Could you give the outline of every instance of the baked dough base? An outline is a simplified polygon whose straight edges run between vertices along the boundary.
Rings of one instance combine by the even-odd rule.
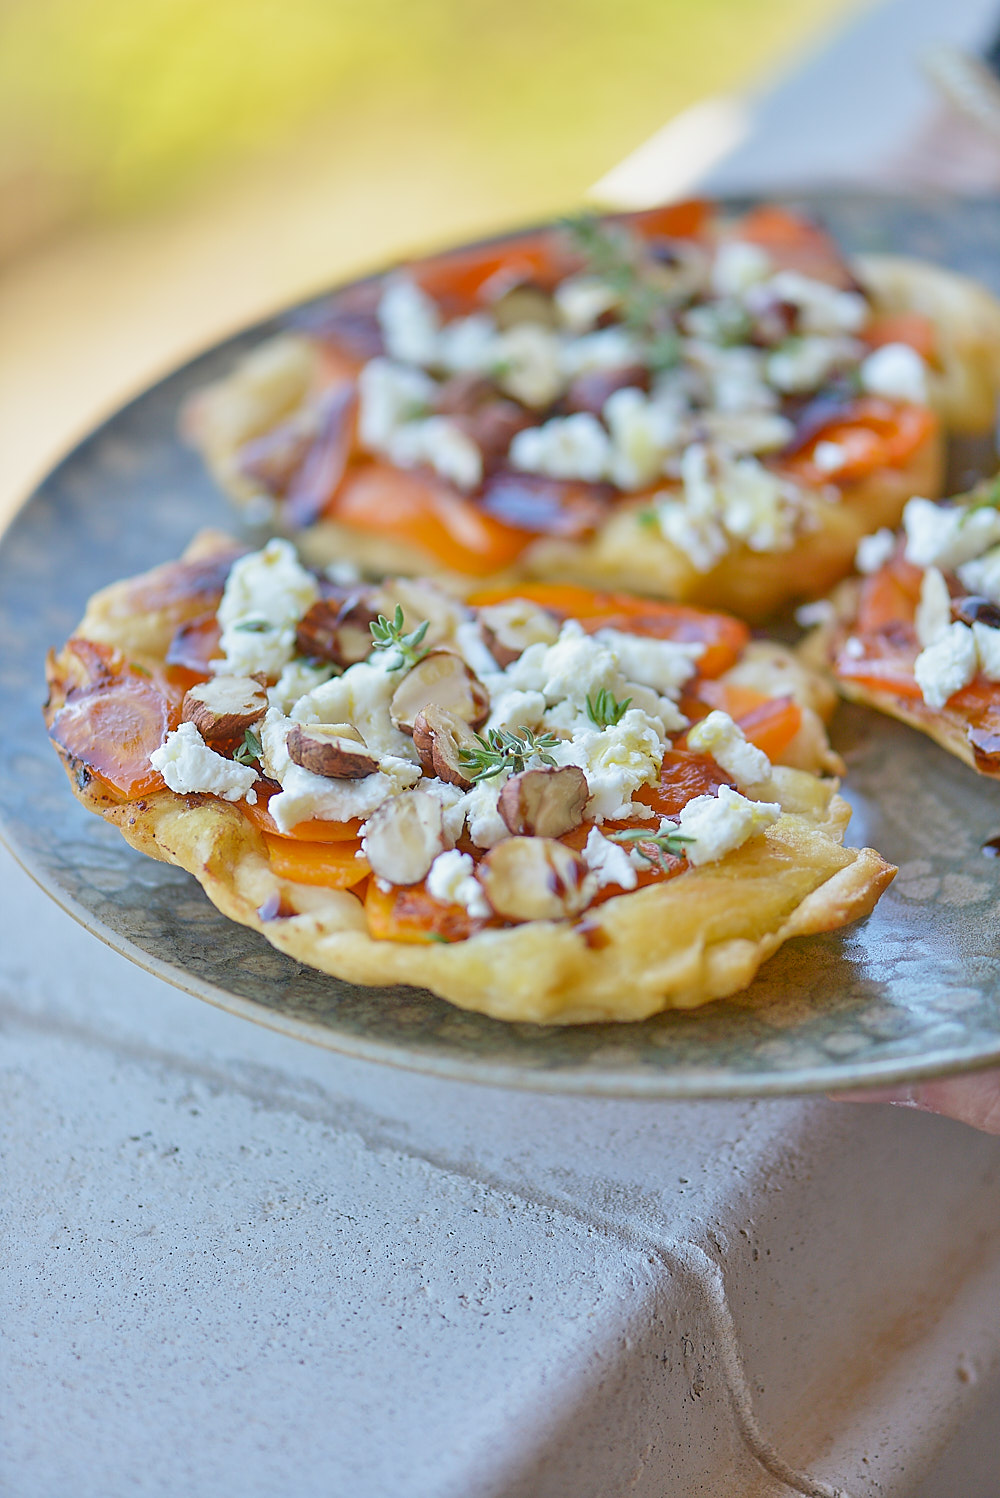
[[[868,914],[896,871],[872,849],[843,848],[841,841],[850,813],[835,784],[806,771],[778,765],[760,798],[780,801],[785,813],[770,829],[718,863],[689,869],[667,881],[610,899],[586,912],[577,924],[541,922],[483,931],[456,944],[402,943],[371,939],[362,903],[354,893],[307,886],[275,875],[264,838],[238,807],[208,795],[178,795],[166,789],[128,803],[85,775],[63,754],[71,786],[80,802],[118,827],[131,847],[189,871],[223,914],[258,931],[288,956],[348,981],[368,985],[406,984],[424,987],[462,1007],[507,1020],[559,1024],[639,1020],[668,1008],[691,1008],[744,989],[763,962],[791,937],[835,929]],[[177,624],[204,610],[204,597],[186,593],[194,567],[232,551],[228,539],[205,533],[181,560],[95,594],[75,635],[113,646],[149,669],[160,664]],[[829,693],[779,645],[753,644],[729,677],[795,694],[816,726],[829,706]],[[74,653],[65,651],[50,662],[51,696],[46,715],[50,724],[80,668]],[[830,754],[823,734],[815,727],[799,746],[800,761],[814,770]],[[294,910],[292,915],[267,918],[261,910]]]

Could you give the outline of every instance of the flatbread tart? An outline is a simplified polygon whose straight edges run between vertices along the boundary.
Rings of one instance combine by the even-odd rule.
[[[181,560],[95,594],[76,633],[50,660],[46,722],[79,801],[119,828],[131,846],[190,871],[219,909],[300,961],[358,984],[418,984],[457,1004],[508,1020],[563,1023],[641,1019],[667,1007],[694,1007],[743,988],[785,939],[837,928],[868,913],[896,871],[875,852],[841,845],[849,811],[829,773],[839,768],[822,724],[835,694],[781,646],[751,641],[746,626],[724,615],[566,584],[495,585],[464,598],[438,584],[408,577],[346,586],[303,566],[285,539],[248,553],[226,537],[204,533]]]
[[[1000,382],[1000,306],[987,291],[953,272],[895,256],[846,260],[820,226],[780,207],[761,207],[735,220],[707,203],[691,202],[640,214],[591,218],[417,261],[342,290],[242,359],[225,379],[197,393],[184,412],[184,429],[245,515],[296,537],[305,558],[319,564],[347,560],[373,574],[434,572],[460,578],[565,580],[720,608],[757,621],[796,599],[820,596],[848,572],[860,537],[896,523],[909,495],[941,493],[942,434],[989,432]]]
[[[983,775],[1000,777],[1000,480],[994,479],[939,504],[918,496],[907,502],[899,535],[885,529],[863,539],[856,557],[860,575],[840,585],[815,631],[802,646],[802,656],[813,668],[830,670],[842,695],[872,707],[917,728]]]

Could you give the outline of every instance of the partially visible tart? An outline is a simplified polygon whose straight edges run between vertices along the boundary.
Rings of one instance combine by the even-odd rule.
[[[1000,777],[1000,482],[994,480],[939,504],[917,496],[907,502],[899,535],[885,529],[863,539],[856,558],[861,576],[843,583],[832,598],[827,615],[802,649],[805,660],[831,670],[842,693],[914,726],[982,774]]]
[[[305,568],[285,540],[246,554],[222,536],[204,535],[181,560],[95,594],[76,633],[50,661],[46,722],[78,800],[116,825],[133,846],[189,870],[220,909],[301,961],[356,983],[421,985],[454,1002],[504,1019],[562,1023],[639,1019],[668,1007],[691,1007],[739,990],[787,937],[834,929],[867,913],[895,872],[875,851],[841,846],[849,811],[824,773],[838,768],[822,723],[832,692],[781,647],[750,642],[747,627],[730,617],[562,584],[483,589],[466,599],[418,578],[349,585]]]
[[[819,226],[782,208],[762,207],[734,221],[705,203],[687,203],[642,214],[590,219],[426,259],[347,288],[240,362],[226,378],[194,396],[184,426],[236,503],[298,538],[304,555],[320,564],[345,559],[371,572],[433,572],[486,579],[555,578],[726,608],[756,620],[797,598],[817,596],[848,572],[860,536],[896,521],[909,494],[940,492],[942,432],[987,431],[1000,382],[1000,307],[986,291],[954,273],[900,258],[848,262]]]

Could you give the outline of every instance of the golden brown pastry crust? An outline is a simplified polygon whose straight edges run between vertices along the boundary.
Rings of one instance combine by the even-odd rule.
[[[835,929],[868,913],[896,871],[874,850],[843,848],[841,841],[850,813],[833,783],[800,770],[777,766],[760,799],[780,800],[785,813],[768,831],[717,863],[689,869],[671,880],[611,899],[587,911],[577,924],[542,922],[484,931],[455,944],[406,944],[371,939],[361,901],[351,892],[303,885],[275,875],[263,836],[237,806],[204,794],[182,795],[163,789],[128,803],[82,775],[63,753],[73,792],[84,805],[115,824],[132,847],[191,872],[218,909],[298,960],[352,982],[377,985],[403,983],[425,987],[459,1005],[503,1019],[547,1023],[639,1020],[667,1008],[691,1008],[745,988],[764,961],[789,937]],[[74,638],[98,639],[153,667],[161,662],[172,630],[195,609],[169,596],[186,560],[104,590],[93,598]],[[829,703],[826,690],[790,662],[782,647],[766,646],[737,665],[760,684],[770,673],[812,713]],[[67,649],[50,661],[51,695],[46,715],[50,724],[73,681],[75,655]],[[220,549],[219,538],[202,539],[194,550],[203,558]],[[158,596],[160,605],[146,614],[141,600]],[[275,908],[296,914],[268,918]]]

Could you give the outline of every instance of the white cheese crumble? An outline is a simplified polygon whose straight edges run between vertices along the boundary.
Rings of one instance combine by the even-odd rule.
[[[771,353],[766,360],[767,380],[779,391],[790,394],[803,394],[814,390],[824,383],[840,364],[853,362],[857,351],[853,344],[840,338],[810,335],[792,338]]]
[[[284,667],[276,683],[267,690],[268,704],[284,714],[289,713],[296,702],[332,677],[334,673],[334,665],[325,662],[313,665],[301,659],[294,659]]]
[[[453,420],[445,416],[433,416],[421,420],[408,422],[396,427],[391,433],[386,444],[387,455],[397,466],[408,469],[426,465],[463,491],[474,490],[483,480],[483,462],[481,450],[472,438]]]
[[[915,626],[918,639],[922,647],[930,646],[945,635],[951,623],[951,602],[949,589],[943,575],[937,568],[932,567],[925,570],[921,583],[920,599],[915,614]]]
[[[852,334],[860,332],[868,321],[870,310],[866,298],[859,293],[840,289],[793,270],[780,270],[762,288],[772,300],[789,303],[798,309],[798,325],[804,333],[821,335]]]
[[[969,592],[986,598],[995,603],[1000,603],[1000,547],[993,547],[983,555],[958,566],[956,570],[960,582]]]
[[[569,379],[584,373],[609,369],[618,369],[642,361],[642,348],[627,329],[618,324],[563,342],[561,346],[560,363],[563,374]]]
[[[978,671],[978,658],[975,635],[970,627],[959,621],[949,626],[946,632],[918,655],[914,664],[914,676],[921,690],[925,703],[934,708],[942,708],[954,694],[972,681]]]
[[[601,730],[594,726],[579,729],[571,739],[560,742],[551,754],[557,765],[576,765],[584,771],[590,793],[586,814],[592,821],[619,820],[635,815],[638,809],[632,803],[633,794],[644,785],[656,783],[659,776],[665,745],[660,723],[638,708],[629,708],[616,725]]]
[[[169,788],[179,794],[209,793],[231,802],[245,799],[253,805],[257,800],[253,787],[258,777],[255,770],[218,754],[208,746],[193,723],[184,721],[175,731],[169,733],[164,743],[150,755],[150,765],[160,773]]]
[[[833,441],[821,440],[815,444],[812,454],[812,460],[815,467],[823,474],[833,474],[843,467],[848,457],[847,449],[841,444]]]
[[[859,372],[862,387],[867,393],[897,400],[926,405],[929,401],[927,367],[919,353],[906,343],[887,343],[876,349],[862,361]]]
[[[390,712],[391,699],[402,677],[401,673],[388,670],[385,657],[392,652],[380,652],[371,661],[354,664],[341,675],[319,685],[298,700],[291,709],[291,717],[297,722],[352,723],[360,731],[367,747],[377,756],[391,755],[416,761],[418,757],[411,738],[393,725]]]
[[[976,620],[971,627],[975,639],[980,672],[990,681],[1000,681],[1000,630]]]
[[[681,811],[676,825],[671,822],[663,823],[661,831],[676,832],[691,840],[683,846],[687,859],[694,866],[718,861],[776,822],[781,814],[781,804],[749,800],[727,786],[721,786],[716,796],[705,795],[694,798]]]
[[[711,272],[711,284],[713,292],[719,297],[739,297],[752,286],[766,280],[774,270],[773,261],[763,248],[750,242],[736,239],[721,243],[716,253]]]
[[[488,849],[511,835],[498,810],[498,798],[503,785],[509,777],[506,772],[499,776],[477,782],[465,795],[461,804],[466,826],[470,837],[477,847]],[[533,767],[538,767],[539,761],[534,760],[527,762]]]
[[[688,746],[696,752],[707,754],[744,789],[763,784],[771,778],[772,768],[769,758],[763,751],[748,742],[742,730],[729,714],[715,709],[689,730],[687,738]]]
[[[367,817],[388,798],[414,786],[421,776],[420,766],[410,760],[392,755],[381,755],[379,772],[362,778],[338,780],[314,774],[291,760],[286,741],[293,722],[271,708],[261,726],[262,762],[267,774],[281,785],[281,792],[271,798],[268,809],[281,831],[287,834],[298,823],[315,818],[338,822]]]
[[[433,401],[435,388],[432,380],[419,369],[382,358],[375,358],[363,366],[358,379],[359,403],[358,433],[361,444],[373,452],[385,453],[394,433],[401,425],[426,415]]]
[[[914,497],[907,502],[903,514],[903,525],[906,537],[906,560],[919,567],[937,566],[946,571],[951,571],[981,555],[1000,541],[1000,511],[992,507],[969,510],[963,507],[938,505],[922,497]]]
[[[431,365],[435,363],[440,329],[440,315],[433,299],[405,275],[395,275],[388,280],[379,303],[377,315],[386,348],[391,357],[406,364]]]
[[[619,669],[629,684],[636,683],[650,687],[662,697],[674,698],[697,671],[696,662],[705,650],[701,642],[683,642],[645,637],[606,628],[597,631],[591,638],[612,650]]]
[[[495,366],[499,371],[497,378],[502,389],[531,408],[543,408],[551,404],[564,390],[565,379],[561,364],[561,341],[557,335],[537,324],[519,323],[507,330],[497,338],[494,352]]]
[[[580,334],[590,331],[603,314],[613,309],[618,303],[618,293],[606,282],[595,276],[581,275],[565,279],[557,286],[554,295],[555,304],[563,323],[570,333]]]
[[[486,734],[492,729],[513,729],[522,728],[537,729],[546,710],[546,700],[540,691],[523,691],[514,689],[503,692],[492,701],[489,717],[482,732]]]
[[[893,531],[887,527],[883,527],[874,533],[863,537],[859,540],[855,555],[855,566],[857,571],[866,575],[877,573],[890,559],[894,553],[896,541]]]
[[[510,461],[515,469],[542,474],[556,479],[580,479],[594,483],[606,477],[611,454],[611,443],[607,433],[596,417],[586,412],[579,412],[567,417],[554,418],[538,427],[529,427],[516,433],[509,447]]]
[[[320,595],[317,580],[299,562],[290,542],[273,539],[261,550],[238,559],[231,567],[218,611],[223,659],[210,663],[214,672],[250,676],[259,672],[276,679],[294,654],[297,623]]]
[[[605,403],[602,414],[611,434],[612,446],[608,462],[608,475],[620,489],[628,491],[645,487],[662,474],[665,457],[680,443],[681,431],[676,408],[667,403],[648,399],[642,390],[634,387],[625,387],[614,392]]]
[[[686,554],[697,571],[707,572],[739,541],[755,551],[770,552],[788,549],[794,541],[800,491],[749,456],[732,459],[697,442],[686,450],[681,461],[682,492],[679,496],[666,491],[657,496],[657,511],[663,535]]]
[[[462,905],[471,917],[486,917],[491,914],[491,908],[475,875],[474,861],[470,855],[452,849],[439,854],[432,863],[426,882],[427,891],[434,898],[446,903]]]
[[[606,838],[596,826],[591,828],[583,852],[583,859],[594,879],[597,890],[615,884],[625,890],[635,889],[638,881],[637,872],[626,850],[618,843]]]

